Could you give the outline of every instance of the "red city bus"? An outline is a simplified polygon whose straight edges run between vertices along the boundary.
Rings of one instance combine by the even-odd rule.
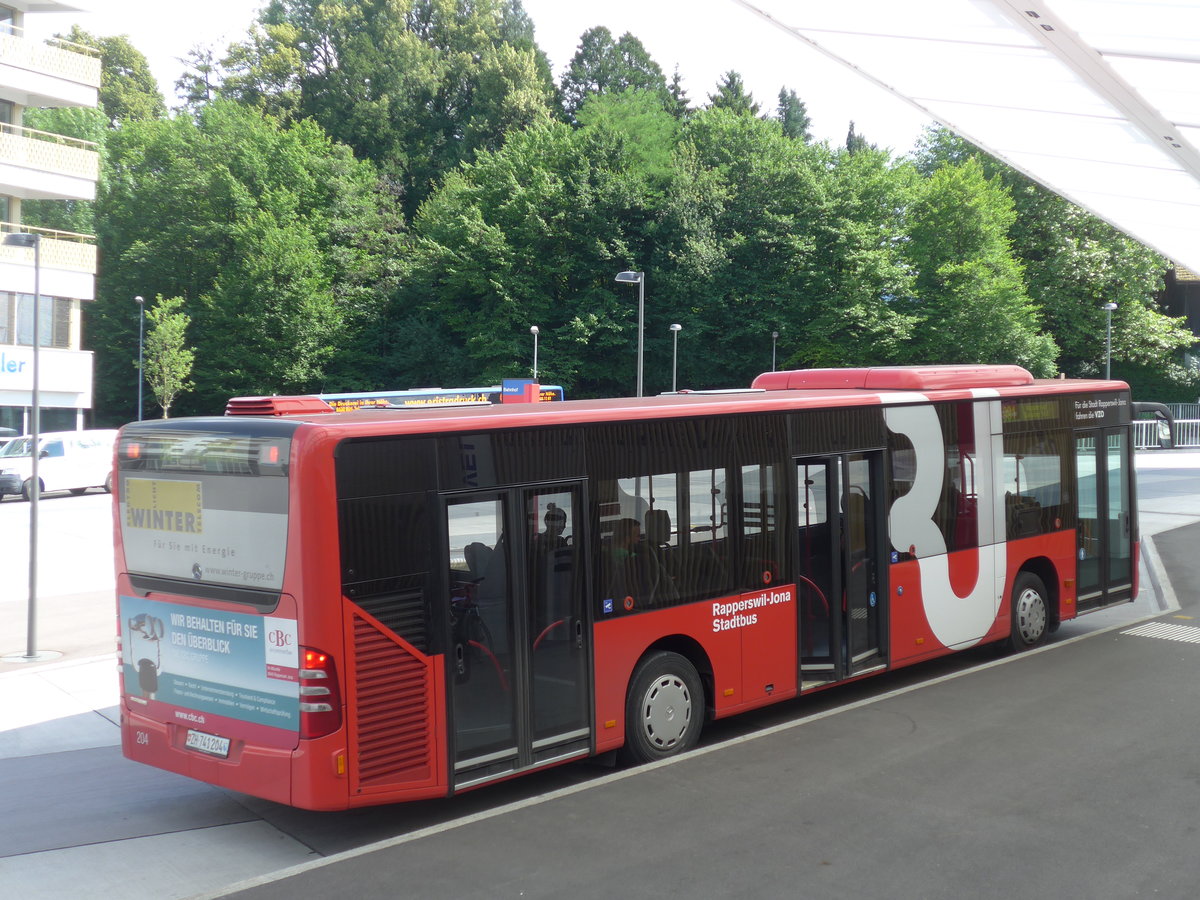
[[[1065,619],[1135,597],[1137,540],[1128,386],[1116,381],[1036,380],[1017,366],[800,370],[762,375],[750,391],[673,394],[650,398],[336,413],[315,397],[231,400],[226,416],[130,423],[119,437],[116,521],[124,754],[132,759],[286,805],[324,810],[445,796],[550,765],[615,751],[632,762],[664,758],[693,747],[704,722],[992,641],[1033,648]]]

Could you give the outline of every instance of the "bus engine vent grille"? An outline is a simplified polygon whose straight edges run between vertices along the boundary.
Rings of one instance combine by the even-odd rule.
[[[355,712],[353,722],[357,782],[360,789],[389,787],[428,781],[432,776],[430,720],[430,671],[427,663],[362,616],[354,615],[355,674],[354,683]]]
[[[359,596],[348,592],[352,600],[361,608],[423,653],[428,652],[426,623],[428,619],[425,603],[424,579],[409,578],[384,579],[371,588],[387,591]],[[417,581],[415,586],[406,588],[405,581]],[[355,585],[354,589],[362,591],[363,585]]]

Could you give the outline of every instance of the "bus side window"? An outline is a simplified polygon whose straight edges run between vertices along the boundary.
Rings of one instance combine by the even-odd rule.
[[[742,480],[741,515],[743,575],[742,580],[744,586],[755,588],[776,583],[781,576],[784,557],[784,535],[779,526],[779,513],[781,501],[777,493],[783,481],[776,474],[776,467],[770,465],[742,466],[741,473]]]
[[[725,469],[692,470],[687,474],[685,514],[680,526],[683,531],[680,565],[682,593],[692,600],[721,594],[729,588],[729,547],[726,518]]]

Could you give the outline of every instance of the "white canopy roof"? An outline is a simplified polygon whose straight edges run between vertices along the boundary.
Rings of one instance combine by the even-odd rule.
[[[824,3],[792,0],[733,0],[797,39],[840,61],[1023,172],[1183,266],[1200,271],[1200,13],[1200,3],[1189,0],[839,0]]]

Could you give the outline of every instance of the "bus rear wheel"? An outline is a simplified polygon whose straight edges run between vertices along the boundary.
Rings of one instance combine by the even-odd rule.
[[[1012,593],[1011,629],[1009,643],[1011,650],[1018,652],[1033,648],[1044,642],[1049,632],[1049,607],[1045,585],[1039,577],[1029,572],[1020,572],[1015,580]]]
[[[698,741],[704,714],[704,696],[702,683],[694,666],[683,656],[674,652],[660,651],[645,658],[635,670],[627,697],[625,745],[621,754],[623,761],[632,764],[650,762],[679,754],[695,746]]]

